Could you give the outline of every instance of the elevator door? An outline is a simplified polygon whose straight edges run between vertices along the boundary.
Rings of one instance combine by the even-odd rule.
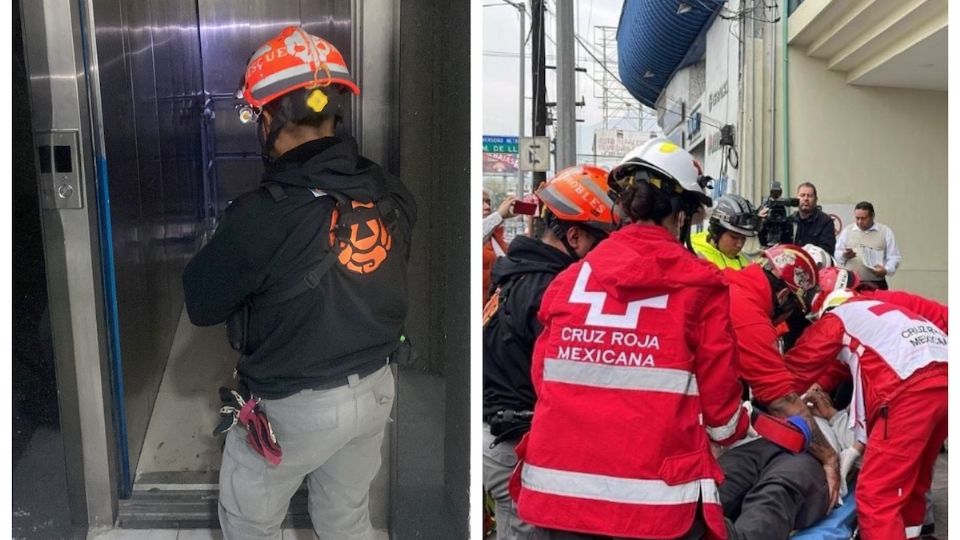
[[[109,219],[101,240],[112,248],[112,256],[105,257],[109,309],[114,308],[114,375],[121,498],[129,496],[146,450],[144,446],[150,423],[170,420],[170,401],[180,405],[196,398],[195,380],[169,372],[169,368],[223,371],[210,380],[228,380],[235,358],[225,361],[216,346],[203,344],[193,351],[172,350],[182,322],[183,293],[180,281],[183,268],[212,231],[221,212],[236,196],[257,186],[262,172],[259,146],[254,126],[241,124],[235,112],[235,94],[250,53],[286,26],[298,25],[331,41],[342,53],[353,71],[360,71],[352,58],[354,31],[351,0],[282,0],[268,4],[235,2],[228,0],[93,0],[94,14],[87,29],[95,35],[95,57],[90,66],[97,71],[102,95],[102,122],[94,126],[95,137],[102,136],[107,178],[100,190],[109,204]],[[346,120],[348,128],[359,123],[353,118],[359,104],[351,104]],[[204,333],[204,339],[223,341],[222,330]],[[166,451],[179,451],[176,441],[162,440]],[[187,473],[190,459],[169,469]],[[204,356],[212,346],[220,357]],[[181,361],[175,366],[167,363],[175,357]],[[205,390],[215,396],[216,384]],[[208,438],[213,425],[203,429]],[[195,386],[176,385],[183,380]]]

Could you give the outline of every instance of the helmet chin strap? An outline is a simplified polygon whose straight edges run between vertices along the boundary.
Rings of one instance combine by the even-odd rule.
[[[774,275],[771,271],[765,269],[764,274],[766,275],[771,288],[773,309],[772,321],[782,316],[793,310],[796,305],[794,300],[795,296],[789,289],[783,280]],[[785,289],[787,289],[786,301],[782,303],[779,300],[780,292]]]
[[[258,137],[261,147],[261,157],[265,166],[268,166],[276,162],[277,158],[271,155],[271,151],[273,150],[281,130],[286,123],[286,115],[281,107],[276,116],[271,116],[269,130],[265,137],[262,127],[257,130]],[[261,116],[261,122],[263,122],[263,116]]]
[[[684,215],[680,228],[680,233],[679,240],[691,253],[695,253],[692,243],[691,233],[693,217],[700,207],[698,202],[684,199],[674,199],[679,201],[679,206]]]
[[[576,260],[580,259],[580,256],[572,246],[567,239],[566,232],[569,228],[562,225],[557,221],[553,220],[550,226],[551,230],[557,235],[570,257]]]
[[[690,252],[695,253],[692,243],[691,237],[692,219],[685,213],[685,214],[680,231],[680,241]]]

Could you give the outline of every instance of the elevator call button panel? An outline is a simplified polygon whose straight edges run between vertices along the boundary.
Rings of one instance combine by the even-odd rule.
[[[79,135],[77,131],[36,132],[35,138],[41,198],[41,208],[46,209],[79,209],[83,207],[81,184],[82,173],[79,148]]]

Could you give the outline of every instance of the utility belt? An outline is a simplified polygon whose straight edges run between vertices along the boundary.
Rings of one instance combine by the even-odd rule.
[[[396,351],[389,356],[361,364],[348,375],[343,375],[323,380],[307,387],[307,389],[317,391],[331,390],[337,388],[350,384],[352,379],[354,381],[365,378],[375,373],[384,367],[395,361]]]
[[[247,431],[247,441],[251,448],[273,465],[278,465],[282,459],[282,451],[265,412],[260,405],[261,398],[253,395],[241,379],[236,390],[220,386],[219,393],[222,404],[220,410],[221,420],[213,432],[214,436],[222,435],[240,423]],[[409,363],[413,348],[406,336],[401,336],[399,345],[391,354],[384,358],[378,358],[360,365],[348,375],[331,378],[309,386],[310,390],[330,390],[354,383],[375,373],[392,363]]]
[[[530,430],[533,415],[533,411],[527,410],[518,411],[509,409],[501,409],[492,414],[487,416],[484,420],[490,427],[490,432],[495,438],[489,447],[492,448],[504,441],[509,441],[518,440],[526,433]]]
[[[222,404],[220,409],[221,421],[214,430],[213,435],[217,436],[225,433],[238,424],[242,425],[247,430],[247,442],[252,449],[273,465],[279,465],[282,460],[282,451],[268,418],[260,403],[261,398],[253,395],[241,381],[236,390],[220,386],[219,393]],[[317,385],[310,385],[309,390],[330,390],[354,383],[373,374],[389,365],[390,357],[362,364],[356,371],[347,376],[331,378]]]

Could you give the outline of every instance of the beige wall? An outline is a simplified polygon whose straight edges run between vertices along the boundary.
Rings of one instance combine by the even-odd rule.
[[[801,182],[810,181],[817,185],[821,204],[855,203],[864,200],[872,202],[877,212],[877,221],[889,225],[893,230],[904,258],[899,270],[889,281],[892,288],[907,290],[947,302],[947,92],[853,86],[845,83],[845,74],[829,71],[823,61],[811,58],[791,46],[789,60],[790,191]]]

